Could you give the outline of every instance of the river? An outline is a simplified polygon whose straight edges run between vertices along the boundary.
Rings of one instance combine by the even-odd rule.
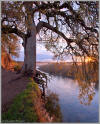
[[[56,76],[50,76],[52,77],[48,83],[48,89],[57,94],[59,98],[59,103],[62,115],[62,121],[65,122],[98,122],[99,120],[99,107],[98,88],[95,88],[95,83],[88,84],[84,83],[86,82],[78,83],[78,81],[73,80],[69,78],[65,78]]]

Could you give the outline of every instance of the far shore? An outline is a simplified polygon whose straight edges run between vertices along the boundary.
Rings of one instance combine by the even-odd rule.
[[[52,61],[48,62],[44,61],[45,62],[39,61],[37,63],[36,61],[36,66],[40,66],[52,64],[60,63],[61,65],[61,63],[64,64],[70,65],[74,62],[62,62]],[[23,65],[23,61],[15,61],[21,65]],[[81,63],[82,62],[78,62],[79,66]]]
[[[67,77],[74,79],[75,77],[75,71],[73,67],[73,62],[56,62],[52,61],[48,62],[44,62],[38,61],[37,63],[36,61],[36,66],[39,67],[39,71],[40,70],[47,73],[54,75],[56,75],[60,76]],[[23,65],[23,62],[19,61],[16,62],[21,66]],[[80,62],[78,62],[79,67],[82,63]],[[72,68],[72,70],[74,71],[70,72]]]

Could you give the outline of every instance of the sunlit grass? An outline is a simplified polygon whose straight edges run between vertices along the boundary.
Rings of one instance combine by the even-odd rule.
[[[61,122],[60,118],[61,118],[60,108],[58,103],[58,99],[56,95],[52,93],[52,94],[47,95],[45,103],[45,107],[44,104],[44,103],[42,99],[41,98],[41,92],[40,88],[39,88],[37,83],[35,83],[35,81],[31,78],[29,78],[30,82],[27,86],[26,90],[25,90],[16,96],[13,101],[13,104],[11,104],[7,112],[2,113],[2,123],[13,123],[18,122],[16,123],[33,122],[49,122],[48,118],[49,118],[53,117],[53,121],[56,122]],[[51,117],[47,116],[49,117],[46,116],[47,112],[50,116]]]
[[[18,122],[37,122],[39,121],[38,118],[34,105],[34,102],[37,96],[38,88],[36,85],[37,85],[36,83],[32,81],[32,82],[28,84],[27,89],[23,91],[23,92],[16,96],[16,97],[13,101],[13,103],[8,110],[8,111],[2,114],[2,122],[13,122],[11,123]]]

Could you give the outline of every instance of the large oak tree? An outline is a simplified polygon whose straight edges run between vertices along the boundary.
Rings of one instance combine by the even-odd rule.
[[[44,37],[46,41],[47,39],[49,44],[47,49],[56,48],[56,46],[54,44],[50,46],[51,40],[57,42],[61,39],[62,39],[67,43],[65,47],[62,52],[59,52],[59,55],[63,53],[66,53],[71,54],[75,56],[86,56],[93,57],[97,62],[98,60],[98,45],[99,41],[98,36],[99,38],[98,31],[99,27],[98,26],[99,20],[98,15],[99,17],[99,2],[97,1],[83,1],[85,2],[79,1],[65,1],[53,1],[55,2],[47,1],[49,2],[43,1],[45,2],[39,1],[41,2],[35,1],[17,1],[19,2],[9,1],[10,2],[4,1],[6,2],[2,2],[1,8],[2,7],[1,21],[2,35],[11,33],[15,34],[23,39],[24,55],[24,64],[22,70],[22,72],[26,72],[31,73],[34,75],[36,74],[36,47],[37,35],[41,35],[42,39],[42,41]]]

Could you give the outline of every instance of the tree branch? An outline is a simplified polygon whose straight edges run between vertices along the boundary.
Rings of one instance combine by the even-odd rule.
[[[38,34],[39,32],[41,29],[41,28],[45,27],[50,30],[51,30],[59,35],[64,38],[67,42],[69,44],[75,41],[71,40],[73,39],[68,39],[65,35],[54,27],[47,23],[42,21],[40,21],[37,25],[36,29]]]
[[[77,19],[77,23],[78,21],[81,25],[82,26],[87,30],[91,30],[89,31],[94,32],[98,34],[98,31],[92,27],[88,27],[86,26],[84,21],[78,13],[74,11],[72,7],[71,8],[70,4],[65,2],[61,7],[62,8],[63,7],[67,7],[68,9],[72,14],[73,16],[74,14],[76,21]]]
[[[26,35],[22,32],[16,28],[13,28],[9,26],[2,26],[2,30],[1,28],[2,33],[6,33],[4,34],[10,33],[14,33],[23,39],[24,39]]]
[[[47,11],[46,16],[51,16],[52,17],[55,15],[53,14],[60,15],[61,15],[61,16],[66,18],[67,19],[73,19],[78,22],[81,26],[85,28],[85,30],[91,30],[89,31],[94,32],[98,34],[98,31],[92,27],[90,27],[86,26],[84,21],[78,13],[74,11],[72,7],[70,6],[70,2],[65,2],[61,5],[60,6],[58,5],[54,2],[55,3],[50,3],[48,4],[44,3],[40,5],[36,6],[37,7],[33,9],[33,13],[37,11],[42,10],[53,8],[57,10],[58,8],[58,11],[55,11],[55,10],[49,13],[49,11]],[[69,16],[64,13],[65,12],[63,12],[59,10],[63,8],[67,8],[72,14],[71,16],[70,14]],[[73,15],[74,15],[74,17],[72,16]]]
[[[66,40],[69,46],[71,46],[70,43],[75,42],[75,40],[67,38],[63,33],[59,31],[54,27],[47,23],[42,21],[40,21],[37,25],[36,29],[38,34],[40,30],[44,27],[46,27],[48,29],[53,31],[62,37]],[[79,47],[80,49],[84,51],[87,55],[89,55],[85,48],[79,43],[79,45],[76,41],[76,43]]]

